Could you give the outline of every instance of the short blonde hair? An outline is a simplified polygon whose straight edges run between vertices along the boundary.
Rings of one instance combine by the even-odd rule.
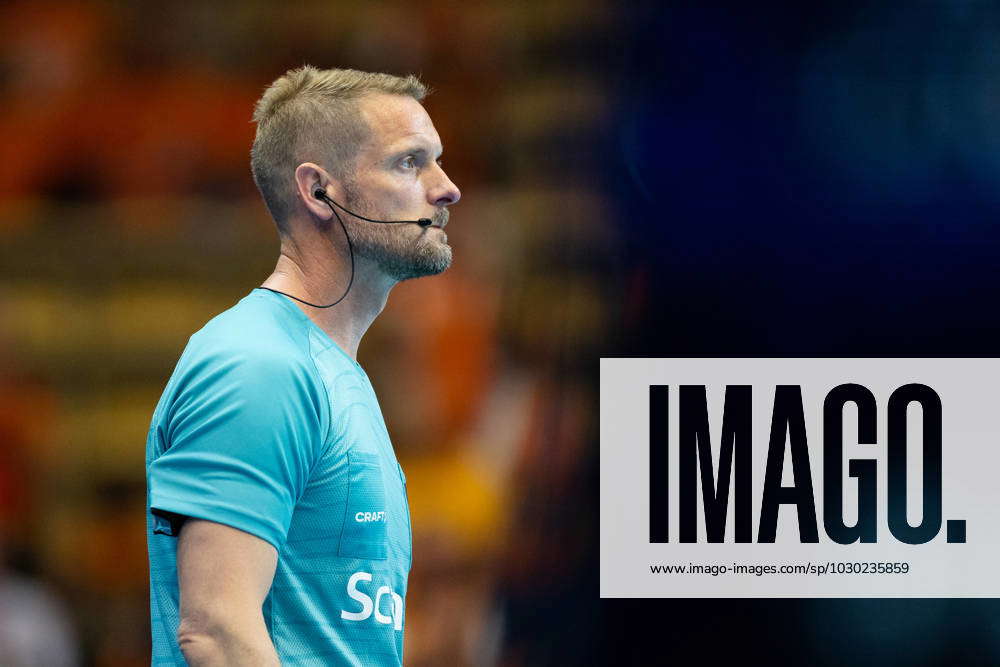
[[[251,152],[251,168],[255,182],[280,232],[287,231],[285,223],[294,207],[294,173],[297,166],[306,161],[323,162],[339,179],[350,173],[358,148],[368,135],[369,129],[361,117],[355,101],[364,94],[377,92],[409,96],[421,102],[427,93],[427,87],[412,75],[402,77],[381,73],[372,73],[349,69],[320,69],[306,65],[288,71],[269,86],[255,105],[253,120],[258,125]]]

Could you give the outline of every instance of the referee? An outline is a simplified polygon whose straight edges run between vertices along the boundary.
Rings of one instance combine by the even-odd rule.
[[[256,135],[251,152],[252,174],[278,230],[280,253],[274,272],[258,287],[191,337],[155,409],[146,445],[147,531],[150,564],[153,665],[401,665],[411,538],[405,476],[397,461],[372,385],[356,358],[361,338],[384,307],[390,290],[398,281],[443,272],[452,262],[445,229],[449,207],[461,194],[441,168],[442,142],[421,102],[427,90],[415,77],[304,67],[287,72],[266,90],[255,108]]]

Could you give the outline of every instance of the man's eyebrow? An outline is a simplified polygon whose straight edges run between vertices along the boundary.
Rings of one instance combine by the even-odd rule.
[[[429,152],[426,148],[418,147],[411,147],[399,150],[392,153],[392,158],[395,159],[405,155],[426,156]],[[436,160],[440,160],[443,154],[443,150],[437,154]]]

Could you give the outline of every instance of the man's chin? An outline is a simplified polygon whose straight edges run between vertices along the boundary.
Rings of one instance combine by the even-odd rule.
[[[436,275],[442,273],[449,268],[452,262],[452,254],[451,247],[446,244],[436,245],[432,252],[409,258],[409,262],[393,262],[391,266],[383,266],[387,274],[400,281]]]
[[[450,251],[445,259],[432,263],[423,264],[414,267],[413,275],[409,276],[412,278],[426,277],[441,274],[449,268],[452,262]]]

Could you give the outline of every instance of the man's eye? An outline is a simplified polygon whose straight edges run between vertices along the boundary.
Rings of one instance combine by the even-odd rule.
[[[416,160],[414,156],[408,156],[400,163],[403,168],[407,169],[416,168]]]

